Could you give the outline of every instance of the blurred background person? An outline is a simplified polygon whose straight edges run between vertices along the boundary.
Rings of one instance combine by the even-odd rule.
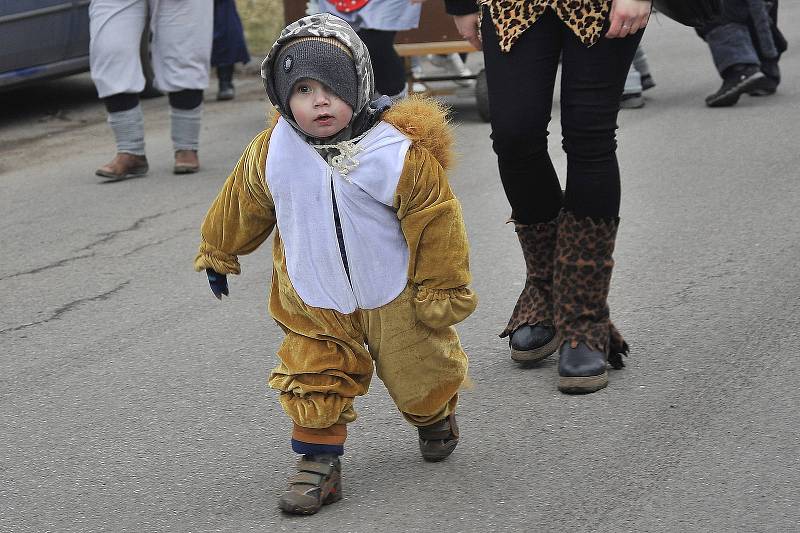
[[[218,80],[218,87],[217,100],[231,100],[236,96],[233,81],[235,63],[246,64],[250,61],[250,55],[247,47],[243,27],[236,6],[235,0],[214,0],[214,9],[213,43],[211,57],[211,65],[215,67]]]
[[[393,47],[397,32],[418,28],[423,0],[316,0],[320,11],[330,13],[347,21],[366,45],[372,60],[377,92],[390,96],[394,100],[405,97],[407,93],[407,83],[404,62]]]
[[[90,23],[90,66],[91,76],[108,113],[108,121],[116,140],[116,154],[112,161],[96,170],[96,175],[113,180],[144,176],[149,168],[145,154],[144,121],[140,98],[145,82],[140,55],[140,44],[148,17],[152,36],[150,47],[156,88],[168,94],[170,106],[171,132],[174,154],[174,174],[195,173],[199,170],[198,148],[202,114],[203,92],[208,85],[212,41],[213,11],[212,4],[205,0],[92,0],[89,7]]]
[[[645,103],[643,92],[654,87],[655,83],[651,74],[646,55],[641,43],[636,51],[633,61],[627,76],[620,105],[621,108],[639,108],[644,107]]]
[[[764,96],[774,94],[780,82],[780,72],[778,64],[781,55],[787,48],[787,42],[777,26],[778,0],[725,0],[722,14],[707,25],[697,30],[698,34],[708,43],[714,63],[723,81],[719,90],[706,98],[706,104],[710,107],[725,107],[734,105],[738,102],[741,95]]]

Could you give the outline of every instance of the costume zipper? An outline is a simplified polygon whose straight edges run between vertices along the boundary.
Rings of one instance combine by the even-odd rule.
[[[337,241],[345,272],[347,276],[348,282],[358,307],[361,307],[352,284],[344,241],[343,232],[337,204],[334,186],[334,177],[332,172],[331,175],[331,195]]]

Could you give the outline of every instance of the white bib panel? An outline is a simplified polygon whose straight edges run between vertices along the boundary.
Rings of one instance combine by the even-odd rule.
[[[355,157],[359,163],[345,178],[335,170],[281,117],[271,135],[266,164],[266,181],[274,201],[278,227],[283,243],[289,277],[296,292],[307,305],[350,313],[358,309],[374,309],[392,301],[407,286],[409,253],[393,204],[396,189],[411,141],[389,123],[381,122],[356,145],[362,150]],[[350,278],[345,270],[336,233],[331,186],[332,182],[341,225]]]

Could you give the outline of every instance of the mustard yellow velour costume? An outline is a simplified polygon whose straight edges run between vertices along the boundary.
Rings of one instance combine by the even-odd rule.
[[[455,410],[459,389],[467,373],[467,358],[452,325],[466,318],[474,309],[478,299],[467,286],[471,281],[468,262],[468,245],[460,205],[449,186],[445,173],[452,160],[452,134],[442,107],[430,99],[411,98],[391,106],[381,119],[410,140],[394,194],[392,205],[408,248],[407,285],[392,301],[372,310],[359,308],[349,313],[308,305],[296,291],[289,271],[279,215],[282,204],[275,202],[268,184],[268,153],[271,137],[282,121],[280,117],[250,143],[209,210],[202,226],[202,241],[194,265],[197,272],[208,268],[222,274],[240,274],[237,256],[250,253],[266,240],[277,223],[273,244],[273,271],[269,307],[270,313],[286,335],[277,353],[281,363],[270,374],[269,386],[280,391],[281,405],[294,422],[293,439],[312,444],[344,444],[347,423],[355,421],[354,398],[367,392],[374,366],[400,411],[411,424],[421,427],[442,420]],[[278,177],[290,181],[292,176]]]
[[[452,193],[445,174],[452,159],[452,136],[443,107],[433,101],[415,97],[392,106],[389,97],[375,95],[373,70],[365,44],[345,21],[327,13],[303,17],[285,28],[261,66],[267,95],[277,111],[274,123],[250,143],[205,217],[195,269],[206,270],[215,296],[227,294],[226,274],[240,274],[238,256],[254,251],[276,229],[273,242],[273,272],[268,311],[286,335],[277,352],[279,363],[270,374],[269,385],[280,392],[280,404],[293,421],[291,448],[302,456],[277,506],[291,514],[312,514],[341,498],[341,462],[348,423],[355,420],[354,398],[367,393],[374,367],[403,416],[418,429],[420,454],[427,461],[441,461],[452,453],[460,439],[455,414],[458,392],[467,375],[467,359],[453,325],[468,317],[478,302],[470,288],[468,244],[459,202]],[[308,133],[323,131],[327,137],[319,138]]]

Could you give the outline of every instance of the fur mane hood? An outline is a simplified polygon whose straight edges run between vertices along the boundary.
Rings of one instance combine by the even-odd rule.
[[[421,147],[428,151],[440,164],[445,170],[449,170],[454,162],[453,143],[453,132],[449,122],[449,111],[444,105],[431,98],[413,95],[393,105],[382,115],[382,120],[394,126],[410,139],[414,147]]]

